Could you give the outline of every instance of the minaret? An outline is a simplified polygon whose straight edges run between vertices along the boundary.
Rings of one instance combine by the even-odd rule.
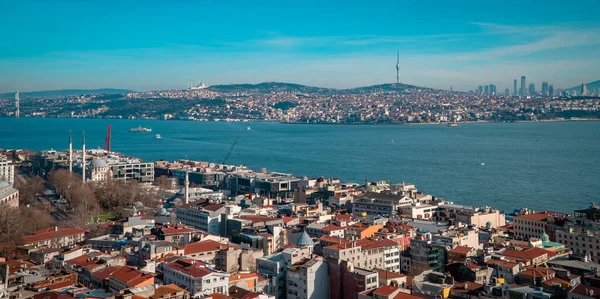
[[[185,187],[184,188],[185,192],[184,199],[184,203],[182,204],[188,204],[189,202],[189,172],[186,168],[185,176],[185,180],[184,183]]]
[[[72,143],[72,132],[70,129],[69,138],[69,172],[72,173],[72,161],[73,163],[72,156],[72,150],[73,152]]]
[[[397,52],[397,62],[396,66],[397,74],[397,84],[401,83],[399,81],[399,73],[400,69],[399,60],[399,49]]]
[[[85,137],[85,132],[83,132],[82,135],[82,182],[85,183],[86,181],[86,156]]]

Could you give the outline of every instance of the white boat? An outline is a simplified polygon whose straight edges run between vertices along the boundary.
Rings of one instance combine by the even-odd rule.
[[[247,125],[246,130],[250,131],[252,129],[250,128],[252,127],[248,126]]]
[[[160,139],[161,137],[161,135],[160,134],[156,134],[155,137],[156,139]]]

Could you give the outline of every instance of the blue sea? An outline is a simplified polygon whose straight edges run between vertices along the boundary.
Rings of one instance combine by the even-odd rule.
[[[102,147],[108,123],[112,125],[112,150],[149,160],[165,160],[187,159],[219,162],[225,157],[236,138],[240,138],[226,162],[230,164],[242,164],[255,169],[266,168],[270,171],[284,172],[307,177],[337,177],[343,180],[361,183],[367,180],[384,180],[394,183],[401,182],[414,183],[419,190],[460,204],[493,206],[508,212],[521,207],[527,207],[537,211],[548,210],[567,212],[586,207],[592,202],[600,200],[600,122],[500,123],[462,124],[458,128],[441,125],[319,125],[285,124],[270,122],[210,122],[96,119],[0,118],[0,149],[68,149],[68,131],[73,130],[75,147],[80,148],[81,132],[86,130],[87,148]],[[129,133],[129,128],[140,126],[153,128],[152,133]],[[161,134],[162,139],[156,139],[154,134]]]

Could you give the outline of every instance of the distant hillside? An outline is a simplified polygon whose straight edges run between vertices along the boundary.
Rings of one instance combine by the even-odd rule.
[[[23,92],[19,93],[21,98],[28,98],[35,97],[46,98],[63,97],[77,95],[102,94],[123,94],[133,92],[133,91],[125,89],[116,89],[106,88],[104,89],[93,89],[89,90],[85,89],[71,89],[55,90],[43,91]],[[0,94],[0,98],[14,98],[15,93],[6,93],[4,94]]]
[[[322,93],[331,91],[333,89],[306,86],[298,84],[278,82],[263,82],[265,83],[253,84],[240,84],[222,85],[218,85],[210,86],[208,89],[215,92],[242,92],[259,93],[282,92],[310,93]]]
[[[600,80],[599,80],[591,82],[585,84],[588,91],[592,91],[595,90],[600,89]],[[564,90],[571,91],[577,91],[579,94],[581,91],[581,84],[578,85]]]
[[[344,90],[351,93],[362,93],[385,92],[392,92],[390,91],[399,92],[419,90],[436,91],[437,89],[428,88],[411,85],[402,83],[398,84],[394,83],[388,83],[386,84],[382,84],[348,89]]]

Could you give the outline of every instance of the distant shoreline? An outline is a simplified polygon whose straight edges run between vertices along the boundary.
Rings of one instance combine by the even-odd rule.
[[[591,121],[600,121],[600,118],[579,118],[575,119],[547,119],[534,121],[534,120],[503,121],[490,121],[486,120],[476,121],[465,121],[455,123],[459,126],[463,124],[478,124],[501,123],[540,123],[563,122],[568,122]],[[433,122],[411,123],[316,123],[294,122],[278,122],[282,124],[305,125],[410,125],[449,125],[452,123],[444,122]]]

